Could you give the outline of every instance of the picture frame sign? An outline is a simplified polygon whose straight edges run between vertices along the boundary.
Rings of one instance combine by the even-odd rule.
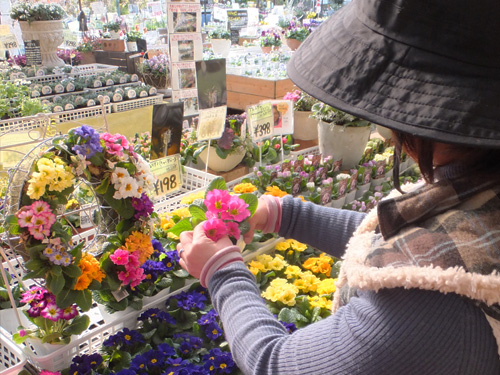
[[[25,40],[24,43],[25,47],[26,63],[28,66],[41,65],[42,65],[42,59],[40,45],[40,41],[38,40]]]
[[[265,102],[247,108],[247,119],[249,127],[249,131],[251,138],[255,141],[261,140],[273,136],[274,132],[274,121],[271,102]]]

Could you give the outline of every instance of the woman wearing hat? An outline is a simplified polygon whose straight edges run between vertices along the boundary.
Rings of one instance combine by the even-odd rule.
[[[499,374],[500,308],[500,41],[500,1],[458,2],[451,0],[354,0],[319,27],[295,53],[288,67],[288,75],[302,90],[332,106],[392,129],[396,144],[395,167],[402,148],[418,162],[426,183],[404,192],[395,191],[368,214],[325,208],[291,198],[262,197],[251,223],[252,227],[306,243],[344,260],[337,285],[333,316],[289,334],[263,304],[252,274],[247,270],[238,251],[226,237],[215,243],[205,237],[201,226],[180,236],[181,265],[208,287],[214,305],[220,316],[235,361],[245,374],[482,374]],[[399,191],[396,166],[394,183]]]

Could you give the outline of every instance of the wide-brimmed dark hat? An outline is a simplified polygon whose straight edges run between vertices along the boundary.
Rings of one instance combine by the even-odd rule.
[[[297,86],[314,97],[334,107],[392,129],[443,142],[482,147],[500,148],[500,1],[414,0],[354,0],[336,13],[309,36],[294,54],[288,66],[288,75]]]

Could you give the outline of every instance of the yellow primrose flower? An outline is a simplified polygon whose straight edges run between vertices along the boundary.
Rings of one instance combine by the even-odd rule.
[[[279,271],[280,270],[281,270],[288,265],[288,264],[281,255],[276,255],[274,259],[269,263],[269,267],[273,270]]]
[[[289,265],[284,272],[287,277],[287,279],[290,279],[299,277],[301,273],[301,271],[300,267],[291,265],[291,266]]]
[[[200,199],[204,199],[205,195],[205,191],[199,191],[201,192],[194,193],[182,198],[180,202],[181,204],[185,204],[188,205],[194,202],[195,200]]]
[[[170,212],[169,215],[170,217],[177,216],[181,218],[182,219],[187,217],[191,217],[191,215],[188,207],[183,207]]]
[[[276,244],[275,248],[276,250],[285,251],[289,249],[290,245],[289,241],[287,239],[286,241],[280,242],[277,244]]]
[[[249,193],[251,193],[257,190],[257,187],[250,183],[241,183],[234,186],[233,191],[238,194]]]
[[[278,197],[282,197],[287,195],[287,192],[283,191],[276,186],[267,186],[265,195],[270,195]]]
[[[165,215],[162,215],[160,219],[160,225],[162,229],[166,231],[175,225],[174,221],[169,217]]]
[[[248,268],[253,275],[256,276],[257,276],[260,271],[258,268],[253,267],[249,266]]]
[[[170,232],[167,233],[167,238],[173,240],[179,240],[179,237],[176,235]]]
[[[313,296],[315,297],[308,297],[308,300],[311,306],[314,307],[318,307],[323,308],[329,310],[331,310],[332,306],[332,301],[327,299],[323,297]]]
[[[279,296],[279,302],[283,303],[285,305],[290,306],[294,306],[296,303],[295,299],[297,295],[297,292],[291,288],[286,288],[281,291],[281,292]]]
[[[39,182],[35,180],[31,179],[27,182],[29,182],[27,193],[27,194],[31,199],[36,200],[40,198],[45,193],[46,189],[46,184],[43,182]]]
[[[79,202],[75,199],[74,200],[73,198],[69,200],[66,205],[66,209],[73,209],[78,207],[79,206]]]
[[[321,295],[334,293],[336,290],[335,282],[336,284],[337,279],[327,278],[328,279],[321,280],[321,281],[317,289],[317,293]]]
[[[307,249],[307,245],[299,242],[295,240],[292,239],[290,243],[293,250],[294,249],[296,251],[301,252],[305,251]]]
[[[304,284],[307,288],[308,289],[303,291],[307,292],[316,292],[317,288],[318,287],[320,283],[320,279],[310,272],[305,272],[300,275],[301,278],[304,282]]]
[[[256,269],[260,271],[266,271],[266,269],[262,263],[258,261],[252,260],[253,261],[249,262],[248,267],[250,267]]]
[[[270,266],[269,265],[272,261],[273,259],[274,258],[269,255],[265,254],[264,254],[257,256],[255,259],[263,265],[265,271],[271,270]]]

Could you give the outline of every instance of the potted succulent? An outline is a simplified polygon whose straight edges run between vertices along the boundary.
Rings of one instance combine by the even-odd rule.
[[[278,49],[282,44],[281,38],[280,37],[276,32],[272,31],[262,31],[261,36],[259,39],[259,44],[261,47],[263,53],[268,53],[272,51],[274,49]]]
[[[142,38],[142,34],[138,31],[132,30],[126,33],[126,38],[127,50],[130,52],[135,52],[138,50],[137,47],[137,40]]]
[[[223,57],[227,57],[229,53],[231,45],[231,41],[230,39],[231,35],[229,31],[221,28],[217,28],[209,31],[208,36],[212,45],[212,49],[215,54]]]
[[[293,21],[288,28],[285,34],[286,42],[289,48],[294,52],[300,45],[310,34],[310,29],[300,25],[296,25]]]
[[[317,120],[312,117],[312,106],[319,101],[317,100],[306,93],[298,89],[286,94],[283,99],[293,101],[294,117],[294,129],[293,136],[295,140],[300,140],[305,141],[314,140],[318,139]]]
[[[324,103],[320,102],[312,105],[312,116],[318,120],[318,141],[321,155],[330,155],[337,159],[342,159],[344,168],[352,168],[357,165],[362,156],[369,138],[371,130],[370,122],[336,109]]]
[[[39,40],[43,65],[48,67],[61,66],[65,65],[64,61],[57,56],[57,47],[64,41],[62,29],[63,29],[62,20],[65,16],[65,12],[63,8],[57,4],[31,3],[24,2],[15,4],[11,9],[10,17],[14,20],[18,20],[23,36],[23,40]]]

